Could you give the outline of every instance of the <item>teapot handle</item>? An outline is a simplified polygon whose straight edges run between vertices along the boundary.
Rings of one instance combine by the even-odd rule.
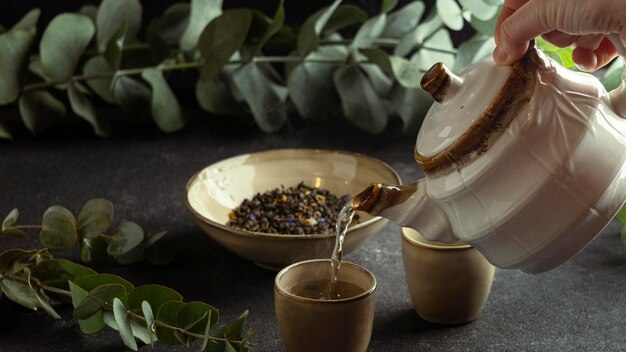
[[[622,75],[622,81],[620,85],[609,93],[610,100],[614,110],[621,118],[626,118],[626,88],[625,84],[626,78],[626,69]],[[615,48],[621,58],[616,58],[619,60],[626,60],[626,48],[623,44],[618,34],[615,33],[607,35],[608,39]]]

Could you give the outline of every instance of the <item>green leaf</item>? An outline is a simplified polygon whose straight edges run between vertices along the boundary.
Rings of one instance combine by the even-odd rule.
[[[418,25],[418,23],[424,13],[425,7],[424,3],[419,1],[415,1],[408,4],[401,9],[396,11],[388,16],[385,27],[380,37],[389,38],[400,38]]]
[[[227,339],[241,339],[241,337],[245,323],[247,319],[249,312],[250,311],[246,310],[233,322],[224,328],[224,334]]]
[[[377,65],[383,70],[394,75],[397,81],[403,86],[407,88],[419,88],[423,71],[420,70],[418,66],[401,57],[393,56],[388,56],[386,52],[380,49],[361,49],[360,52],[366,56],[371,61]]]
[[[113,256],[125,254],[134,248],[142,242],[144,238],[144,233],[142,228],[136,223],[129,221],[125,221],[118,226],[115,232],[112,236],[113,237],[108,246],[107,251],[108,254]]]
[[[57,99],[47,91],[37,90],[25,92],[19,99],[19,109],[24,125],[36,136],[52,125],[62,120],[66,113],[66,109],[62,102]]]
[[[156,336],[154,336],[156,327],[154,315],[151,306],[148,301],[143,301],[141,305],[142,312],[145,319],[146,329],[149,333],[149,344],[153,344]]]
[[[126,293],[124,286],[117,284],[104,284],[106,285],[99,286],[89,291],[88,295],[74,308],[74,316],[78,319],[88,319],[100,311],[101,311],[105,304],[111,302],[115,297],[120,297]]]
[[[104,53],[111,39],[119,29],[121,24],[125,22],[126,28],[126,37],[129,41],[135,38],[141,25],[142,9],[141,3],[137,0],[103,0],[100,5],[96,18],[97,38],[98,50]]]
[[[33,276],[37,278],[41,282],[47,284],[63,284],[70,280],[74,280],[81,277],[97,274],[96,272],[89,268],[67,260],[59,258],[48,260],[46,260],[36,265],[33,269]]]
[[[540,37],[536,38],[536,43],[537,47],[541,49],[544,53],[551,57],[565,67],[571,69],[576,69],[577,67],[572,58],[573,47],[561,48],[557,47]]]
[[[39,300],[35,292],[28,284],[21,282],[12,280],[8,278],[0,279],[0,287],[6,297],[12,301],[30,309],[34,310],[38,309],[40,305]]]
[[[622,207],[618,212],[615,217],[617,219],[621,222],[621,223],[626,225],[626,206],[622,206]]]
[[[350,46],[353,49],[368,47],[372,46],[374,43],[380,36],[385,28],[387,17],[385,13],[381,14],[371,18],[363,24],[356,34]]]
[[[67,13],[56,16],[45,29],[40,44],[40,50],[41,62],[44,73],[53,81],[60,82],[66,82],[71,78],[82,55],[95,33],[95,27],[92,21],[86,16],[77,14]]]
[[[78,86],[78,82],[71,82],[68,86],[68,95],[71,107],[75,114],[81,117],[92,125],[95,134],[100,137],[106,137],[110,135],[111,131],[111,126],[109,120],[97,114],[93,105],[89,99],[83,94],[79,92]]]
[[[235,86],[242,95],[249,107],[258,126],[265,132],[274,132],[281,128],[287,120],[287,116],[284,101],[279,93],[273,89],[273,83],[263,73],[256,63],[252,62],[239,69],[235,74],[233,78]]]
[[[94,5],[84,5],[79,9],[79,13],[89,17],[95,24],[97,15],[98,9],[98,7]]]
[[[398,0],[382,0],[382,2],[381,11],[386,13],[394,9],[398,2]]]
[[[118,298],[114,298],[113,303],[113,311],[120,335],[123,341],[126,346],[136,352],[138,348],[131,329],[130,322],[127,316],[127,312],[122,301]]]
[[[13,137],[8,125],[5,122],[1,121],[0,122],[0,139],[12,140],[14,138]]]
[[[353,5],[340,5],[335,11],[329,19],[327,23],[324,28],[324,32],[331,33],[335,32],[349,26],[365,22],[369,18],[366,12],[362,9],[357,6]]]
[[[152,89],[151,108],[152,116],[160,130],[164,132],[174,132],[183,128],[186,123],[182,113],[181,108],[176,97],[163,76],[162,70],[151,68],[143,71],[141,76],[151,85]]]
[[[204,62],[201,72],[202,79],[211,79],[217,75],[235,52],[241,47],[245,39],[252,20],[252,15],[250,11],[246,9],[239,9],[226,11],[220,16],[209,23],[203,31],[199,39],[198,48],[204,60]]]
[[[158,310],[157,316],[157,320],[163,323],[171,325],[175,325],[178,312],[185,304],[181,301],[171,301],[163,304]],[[161,326],[156,326],[156,333],[158,340],[162,343],[169,345],[179,345],[181,344],[175,336],[173,331],[169,329],[165,328]]]
[[[162,15],[154,20],[148,27],[146,31],[146,41],[150,44],[150,48],[157,62],[161,62],[170,56],[170,46],[178,44],[189,25],[190,17],[190,5],[187,3],[176,3],[164,11]]]
[[[211,325],[215,325],[219,319],[219,311],[215,308],[203,302],[189,302],[179,309],[176,320],[176,326],[183,328],[184,330],[199,334],[203,334],[207,324],[207,320],[210,313],[211,321]]]
[[[208,313],[206,327],[205,326],[203,341],[202,339],[201,351],[205,351],[206,350],[210,340],[210,332],[212,325],[211,323],[212,319],[212,315],[210,310]]]
[[[237,352],[237,351],[227,339],[224,343],[225,343],[225,345],[224,352]]]
[[[37,253],[37,251],[27,251],[19,249],[11,249],[0,252],[0,274],[4,274],[12,268],[15,262],[18,262],[22,260],[28,260],[29,258]]]
[[[282,28],[284,24],[285,17],[284,0],[280,0],[278,7],[271,23],[266,30],[263,36],[259,42],[254,50],[255,54],[260,52],[262,48],[272,36],[278,32]]]
[[[83,333],[87,334],[91,334],[95,333],[99,331],[103,328],[105,324],[103,318],[103,312],[100,310],[94,315],[87,319],[77,319],[80,328]],[[69,287],[71,293],[72,305],[76,307],[88,296],[88,292],[75,284],[71,281],[68,281]]]
[[[27,31],[23,30],[13,30],[0,35],[0,106],[8,104],[16,100],[21,92],[20,80],[20,73],[25,64],[29,54],[30,48],[35,36],[35,29]]]
[[[479,33],[489,36],[493,36],[498,18],[500,16],[496,15],[490,19],[483,21],[473,16],[470,21],[471,26]],[[498,8],[497,13],[499,13],[501,8]]]
[[[420,128],[424,118],[430,107],[433,101],[432,97],[427,93],[420,89],[409,89],[398,84],[396,84],[392,89],[390,96],[391,96],[391,102],[403,122],[403,134],[413,136],[417,134]]]
[[[85,263],[102,263],[108,260],[108,257],[106,252],[108,244],[107,241],[101,238],[96,238],[90,239],[86,238],[82,238],[80,242],[80,260]]]
[[[483,0],[459,0],[459,1],[463,8],[471,12],[472,16],[482,21],[486,21],[496,16],[499,12],[499,7],[482,1]]]
[[[210,22],[222,14],[222,0],[191,0],[191,15],[188,26],[185,31],[180,40],[180,46],[182,50],[188,51],[194,49],[196,47],[203,31]]]
[[[12,227],[15,225],[18,219],[19,215],[19,209],[15,208],[11,210],[11,211],[6,217],[3,221],[1,227],[2,225],[2,231],[4,232],[6,228]]]
[[[79,234],[81,237],[94,238],[105,232],[111,224],[114,214],[114,208],[113,203],[105,199],[90,199],[83,207],[79,214],[77,221]]]
[[[366,74],[375,91],[379,97],[387,98],[391,90],[393,83],[393,81],[385,74],[381,68],[375,65],[368,64],[360,65],[361,70]]]
[[[88,291],[90,291],[99,286],[113,284],[117,284],[123,286],[126,290],[126,292],[130,292],[134,290],[134,286],[124,279],[116,275],[99,273],[98,274],[80,277],[73,281],[75,284]]]
[[[112,104],[116,101],[111,88],[111,80],[114,70],[103,56],[96,56],[89,59],[83,67],[83,72],[84,76],[97,77],[86,80],[87,85],[101,98],[106,102]],[[106,77],[107,73],[111,75],[110,77]]]
[[[43,214],[42,227],[40,234],[40,241],[42,245],[52,250],[63,251],[70,249],[76,242],[77,238],[77,228],[76,221],[72,213],[67,209],[61,206],[52,206]]]
[[[291,101],[293,102],[301,116],[305,119],[310,120],[324,120],[337,115],[340,108],[340,100],[334,88],[333,79],[334,70],[340,65],[331,63],[321,63],[307,62],[307,60],[335,60],[339,61],[347,59],[348,51],[344,46],[334,45],[332,46],[324,46],[309,54],[305,60],[294,68],[289,74],[287,83]]]
[[[461,30],[463,28],[464,22],[461,9],[455,0],[437,0],[436,5],[437,11],[446,26],[451,29],[457,31]]]
[[[316,49],[319,44],[319,36],[322,32],[333,14],[341,3],[341,0],[335,0],[331,5],[320,10],[315,13],[306,20],[302,26],[299,33],[297,43],[297,49],[301,56],[305,56],[312,51]]]
[[[116,70],[121,66],[122,53],[127,27],[125,22],[122,22],[118,28],[110,39],[103,54],[110,66]]]
[[[198,80],[196,84],[196,89],[195,91],[197,100],[202,109],[212,113],[221,115],[240,116],[244,115],[245,112],[242,108],[240,103],[235,100],[225,82],[220,77],[216,77],[208,80]]]
[[[602,83],[608,92],[619,87],[622,82],[622,77],[624,70],[624,63],[623,59],[616,58],[606,70],[603,77],[601,79]],[[624,217],[624,222],[626,222],[626,214]],[[622,207],[621,213],[624,209]],[[622,220],[622,218],[619,219]]]
[[[143,285],[134,289],[128,296],[128,306],[131,311],[136,312],[141,312],[143,302],[146,301],[154,310],[159,311],[164,304],[171,301],[182,301],[183,299],[182,295],[170,288],[159,285]]]
[[[443,62],[448,67],[454,67],[455,63],[455,50],[451,39],[449,33],[446,29],[441,29],[431,35],[424,43],[424,47],[422,49],[415,53],[411,61],[419,63],[419,68],[425,71],[429,69],[437,62]]]
[[[387,124],[387,115],[378,97],[371,84],[356,65],[338,68],[334,75],[334,83],[341,99],[343,112],[347,119],[359,128],[372,133],[379,133],[383,131]]]
[[[32,30],[36,30],[36,28],[41,12],[40,8],[36,8],[31,10],[11,28],[11,31],[23,30],[28,31]]]
[[[159,232],[152,234],[151,234],[147,236],[148,238],[146,242],[146,245],[149,247],[153,245],[161,239],[167,234],[167,231],[159,231]]]
[[[118,105],[131,117],[137,120],[142,120],[150,117],[152,95],[151,90],[144,84],[127,76],[117,76],[112,83],[113,89],[113,94]]]
[[[490,56],[495,48],[495,42],[492,37],[477,34],[471,39],[461,44],[458,49],[453,71],[459,72],[467,66],[476,62],[486,57]]]

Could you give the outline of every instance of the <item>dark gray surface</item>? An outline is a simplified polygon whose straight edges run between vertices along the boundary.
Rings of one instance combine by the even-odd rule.
[[[202,300],[219,308],[225,322],[250,308],[249,326],[257,328],[253,340],[257,351],[282,351],[274,314],[272,283],[275,273],[264,270],[227,252],[213,242],[195,225],[183,204],[183,188],[188,178],[206,165],[224,158],[252,151],[290,147],[309,147],[353,150],[377,157],[392,165],[406,181],[417,179],[420,173],[412,155],[413,137],[401,137],[396,123],[381,136],[369,136],[341,123],[302,127],[277,134],[268,135],[244,129],[242,134],[225,136],[224,130],[215,130],[205,125],[173,135],[150,133],[123,135],[118,128],[112,138],[103,140],[76,136],[64,126],[56,130],[61,136],[45,136],[41,139],[21,138],[11,143],[0,143],[0,217],[16,206],[21,210],[21,223],[38,223],[47,206],[62,204],[76,212],[89,198],[104,197],[116,204],[117,219],[135,220],[148,230],[169,229],[167,241],[177,260],[168,266],[96,267],[98,271],[120,274],[135,284],[158,283],[177,289],[187,301]],[[391,224],[347,258],[371,270],[378,279],[378,298],[370,351],[626,351],[626,258],[620,251],[618,223],[614,222],[585,250],[571,261],[550,272],[534,276],[515,271],[497,270],[489,301],[477,321],[462,326],[440,327],[424,322],[413,312],[405,282],[401,257],[399,227]],[[124,348],[117,334],[108,328],[91,337],[81,334],[67,307],[60,309],[64,320],[57,321],[43,314],[28,311],[4,299],[0,304],[0,351],[118,351]],[[28,241],[0,238],[0,249],[36,246],[37,241],[34,233]],[[155,351],[174,350],[158,344]]]

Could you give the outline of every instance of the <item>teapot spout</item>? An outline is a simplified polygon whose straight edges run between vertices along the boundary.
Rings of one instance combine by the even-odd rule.
[[[407,185],[394,185],[374,183],[353,198],[350,205],[354,210],[366,212],[374,216],[381,216],[391,220],[404,227],[412,228],[418,231],[428,240],[452,243],[458,241],[453,232],[448,219],[443,210],[431,200],[426,191],[426,181],[423,179]]]

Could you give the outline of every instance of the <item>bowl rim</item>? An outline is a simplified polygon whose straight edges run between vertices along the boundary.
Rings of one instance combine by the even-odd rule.
[[[323,238],[336,237],[335,233],[325,234],[274,234],[255,231],[247,231],[228,226],[209,219],[195,210],[189,202],[189,190],[191,185],[200,173],[207,168],[224,161],[248,155],[257,155],[266,154],[274,152],[297,152],[330,153],[342,154],[356,156],[364,159],[368,159],[380,165],[392,173],[399,185],[403,184],[401,177],[395,169],[385,162],[377,158],[362,153],[336,149],[304,148],[281,148],[279,149],[269,149],[236,155],[216,161],[204,167],[200,170],[193,174],[187,182],[185,188],[185,194],[184,198],[186,207],[190,213],[201,220],[208,225],[216,227],[222,230],[243,236],[250,237],[257,237],[283,239],[319,239]],[[348,233],[353,232],[377,222],[385,220],[385,218],[378,216],[352,226],[348,229]]]

